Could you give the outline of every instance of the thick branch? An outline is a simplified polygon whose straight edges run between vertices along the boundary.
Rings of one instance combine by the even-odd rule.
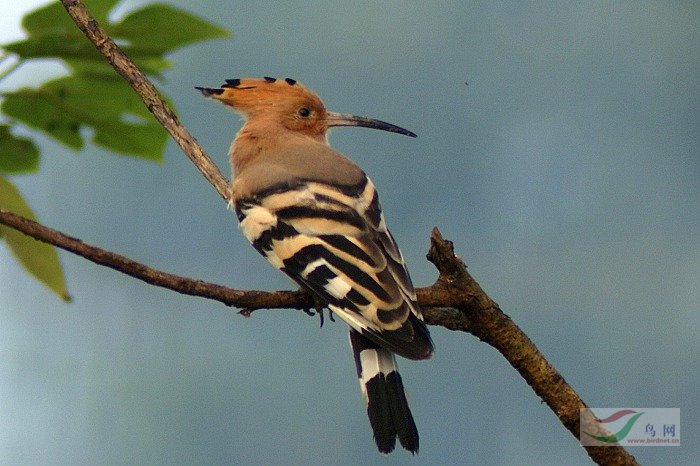
[[[533,389],[549,406],[575,438],[579,438],[579,411],[588,407],[527,337],[483,290],[467,271],[465,265],[454,253],[452,243],[443,239],[436,227],[432,233],[428,258],[439,270],[439,278],[433,286],[417,289],[418,299],[427,323],[470,333],[497,349],[521,375]],[[122,256],[91,245],[8,211],[0,210],[0,222],[38,240],[48,243],[151,284],[167,288],[185,294],[213,299],[228,305],[243,308],[244,315],[261,308],[279,308],[310,309],[314,303],[306,293],[281,291],[271,292],[235,290],[215,284],[162,272]],[[606,447],[584,447],[595,463],[609,465],[633,465],[638,463],[620,446]]]
[[[263,308],[277,308],[310,309],[314,304],[312,299],[304,293],[280,291],[276,292],[250,291],[236,290],[219,285],[163,272],[140,263],[118,254],[85,243],[79,239],[69,236],[11,212],[0,209],[0,223],[17,230],[35,239],[55,246],[80,256],[93,262],[113,269],[153,285],[163,287],[184,294],[207,298],[250,311]]]
[[[435,228],[431,237],[431,247],[428,257],[436,266],[441,274],[433,286],[417,290],[420,305],[424,308],[426,321],[430,324],[472,333],[498,350],[557,415],[564,426],[578,439],[579,431],[579,409],[587,407],[581,399],[520,329],[499,309],[497,304],[485,294],[478,284],[467,272],[464,263],[454,254],[452,243],[444,240]],[[95,262],[113,268],[150,283],[184,293],[218,300],[226,304],[249,309],[263,308],[309,308],[312,302],[304,293],[284,292],[267,293],[263,292],[233,290],[216,285],[163,273],[127,258],[89,245],[11,213],[0,211],[0,222],[34,237],[75,253]],[[156,118],[170,133],[186,154],[225,200],[229,199],[228,182],[189,133],[179,122],[144,75],[104,32],[79,0],[61,0],[70,16],[121,76],[133,87]],[[598,464],[621,465],[638,464],[621,446],[606,447],[585,447],[591,458]]]
[[[498,306],[482,289],[468,272],[463,261],[455,255],[452,242],[443,239],[438,229],[434,228],[431,235],[431,246],[427,257],[439,270],[439,278],[433,286],[422,291],[431,297],[423,305],[442,303],[457,310],[442,311],[437,315],[430,311],[426,313],[426,321],[431,324],[471,333],[499,351],[557,416],[563,425],[578,439],[580,428],[580,411],[588,407],[575,391],[541,353],[527,336]],[[584,446],[592,460],[601,465],[635,465],[637,461],[622,446]]]

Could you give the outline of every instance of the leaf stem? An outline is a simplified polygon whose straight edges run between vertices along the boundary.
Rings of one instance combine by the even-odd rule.
[[[16,62],[12,64],[5,69],[0,72],[0,81],[1,81],[10,74],[17,69],[20,65],[24,63],[24,59],[18,57]],[[15,55],[4,52],[0,52],[0,65],[2,65],[5,60],[14,56]]]

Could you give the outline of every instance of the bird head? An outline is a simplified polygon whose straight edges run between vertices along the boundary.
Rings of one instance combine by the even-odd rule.
[[[343,126],[357,126],[377,129],[416,137],[414,133],[395,125],[378,120],[359,116],[328,111],[318,96],[313,92],[291,78],[281,79],[267,77],[255,78],[229,79],[219,88],[196,87],[203,95],[214,99],[242,114],[249,124],[257,121],[277,124],[290,131],[301,133],[317,138],[324,138],[330,127]]]

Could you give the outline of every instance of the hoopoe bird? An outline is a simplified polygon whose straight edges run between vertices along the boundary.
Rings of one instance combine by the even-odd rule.
[[[427,359],[433,354],[433,345],[416,299],[415,291],[401,253],[386,225],[374,184],[356,164],[329,146],[327,139],[328,129],[339,126],[357,126],[377,129],[415,137],[414,133],[383,121],[328,111],[317,95],[294,80],[267,78],[228,79],[220,88],[196,87],[205,96],[215,99],[242,115],[246,121],[231,144],[230,157],[233,176],[231,200],[243,233],[259,253],[349,325],[349,338],[375,441],[381,453],[393,452],[397,438],[405,449],[415,454],[419,448],[419,437],[397,368],[395,354],[414,360]]]

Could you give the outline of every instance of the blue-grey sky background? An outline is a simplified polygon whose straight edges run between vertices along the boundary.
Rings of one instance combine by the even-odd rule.
[[[432,284],[437,273],[425,258],[430,230],[437,225],[468,264],[470,272],[533,341],[591,407],[680,407],[684,444],[678,448],[636,448],[631,451],[643,464],[697,464],[700,428],[700,105],[699,5],[695,2],[412,2],[392,1],[226,2],[172,2],[232,30],[234,37],[187,48],[169,57],[175,62],[162,89],[173,99],[181,119],[228,175],[227,150],[241,118],[196,93],[192,86],[217,86],[226,78],[263,75],[295,78],[315,90],[332,110],[381,118],[417,132],[417,140],[372,130],[337,129],[330,143],[362,165],[378,186],[388,223],[404,252],[416,286]],[[258,311],[249,320],[220,304],[159,289],[66,253],[60,254],[74,302],[66,304],[24,274],[3,244],[0,248],[0,464],[591,464],[585,452],[496,350],[472,336],[431,327],[437,354],[428,362],[399,361],[421,435],[421,453],[414,458],[400,450],[384,458],[375,449],[356,378],[343,322],[325,324],[296,311]],[[290,289],[292,283],[260,258],[238,231],[236,217],[171,141],[163,165],[118,156],[90,147],[78,154],[41,136],[42,160],[39,175],[11,177],[44,224],[163,270],[243,289]],[[24,0],[1,4],[0,40],[20,38],[19,18],[39,2]],[[58,72],[54,65],[25,65],[2,83],[2,89],[39,83]],[[125,1],[119,15],[145,2]]]

